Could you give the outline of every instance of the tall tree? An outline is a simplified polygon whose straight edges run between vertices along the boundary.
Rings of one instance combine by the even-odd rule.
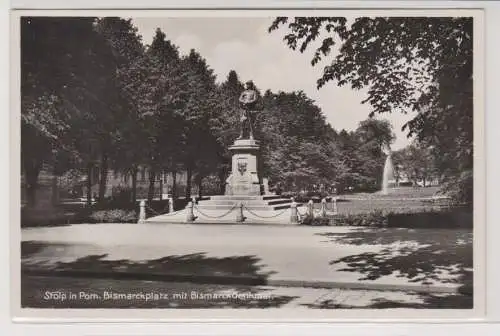
[[[143,77],[148,70],[140,67],[141,61],[144,56],[145,49],[141,42],[142,38],[138,33],[137,28],[133,26],[131,20],[114,17],[106,17],[98,19],[95,30],[104,38],[114,57],[115,64],[114,83],[119,90],[118,103],[121,111],[119,120],[115,120],[119,132],[116,133],[115,142],[109,159],[114,170],[121,171],[132,176],[132,201],[135,202],[137,194],[136,184],[138,169],[144,157],[144,149],[145,143],[141,127],[137,98],[141,93],[136,91],[137,85],[131,83]],[[101,179],[101,193],[104,186],[105,179]]]
[[[359,161],[358,171],[362,176],[366,178],[365,183],[365,189],[378,190],[381,188],[384,163],[386,156],[385,152],[389,149],[395,138],[390,122],[386,120],[380,120],[372,118],[368,118],[360,123],[354,134],[357,138],[358,145],[355,154]]]
[[[75,139],[75,132],[85,133],[80,142],[89,139],[94,140],[94,135],[101,135],[105,133],[98,127],[86,128],[89,121],[96,121],[97,112],[110,107],[102,99],[103,95],[111,94],[105,85],[109,67],[107,50],[102,48],[103,42],[96,34],[94,27],[95,18],[37,17],[24,17],[21,21],[21,77],[22,121],[23,125],[22,142],[28,143],[35,137],[50,144],[44,147],[47,153],[33,153],[28,146],[22,145],[23,162],[31,165],[24,169],[28,183],[28,193],[34,193],[36,177],[42,166],[40,160],[52,159],[52,151],[67,151],[80,159],[87,155],[87,162],[90,162],[89,153],[81,152],[86,146],[79,145]],[[106,122],[100,123],[101,119],[97,124],[106,126]],[[34,199],[32,194],[28,199]]]
[[[332,130],[326,123],[320,109],[302,91],[289,93],[281,92],[274,94],[270,91],[266,91],[263,97],[264,108],[258,121],[259,137],[263,140],[262,156],[264,164],[263,171],[269,177],[273,184],[281,184],[288,189],[307,189],[316,184],[331,184],[336,178],[343,166],[339,162],[339,151],[331,135]]]
[[[142,124],[147,134],[147,165],[150,173],[148,199],[152,200],[156,176],[160,174],[166,169],[171,170],[176,169],[175,163],[183,149],[179,146],[183,132],[182,123],[183,117],[181,112],[186,103],[188,91],[188,76],[183,70],[177,47],[167,40],[165,33],[158,28],[151,44],[147,49],[144,67],[148,69],[146,80],[140,84],[142,95]]]
[[[218,146],[218,155],[220,159],[217,168],[217,174],[220,185],[220,193],[225,193],[225,181],[231,169],[231,154],[228,148],[238,136],[239,131],[238,127],[240,122],[239,120],[240,110],[239,96],[244,89],[244,85],[240,80],[236,71],[232,70],[228,74],[225,81],[220,84],[217,88],[218,97],[217,98],[218,101],[215,107],[216,112],[210,123],[211,131],[215,136]]]
[[[321,37],[322,41],[316,49],[311,63],[315,65],[331,53],[336,44],[340,43],[337,54],[332,57],[332,63],[325,67],[322,77],[318,79],[318,88],[331,81],[357,89],[368,87],[368,96],[364,103],[370,103],[373,108],[371,114],[413,110],[418,115],[405,125],[410,135],[415,134],[418,139],[431,142],[439,160],[438,165],[442,173],[453,181],[472,176],[473,148],[472,120],[473,116],[472,92],[473,46],[473,19],[469,17],[360,17],[349,23],[344,17],[297,17],[293,19],[278,17],[270,27],[270,32],[286,24],[290,32],[283,37],[289,47],[304,52],[316,40]],[[472,190],[472,178],[463,182],[471,184],[465,190]]]
[[[218,98],[213,70],[209,68],[205,60],[199,53],[192,49],[189,54],[182,58],[182,63],[188,78],[187,84],[189,92],[183,108],[184,128],[184,141],[185,151],[183,157],[184,167],[187,173],[186,188],[186,198],[191,197],[191,184],[193,174],[196,170],[199,175],[198,179],[203,179],[210,171],[214,171],[218,161],[219,156],[216,139],[211,131],[216,118]]]
[[[436,159],[433,157],[431,149],[424,144],[415,140],[413,143],[402,149],[394,153],[393,158],[394,166],[399,168],[401,174],[408,178],[415,186],[420,180],[425,187],[428,181],[439,177],[435,164]]]

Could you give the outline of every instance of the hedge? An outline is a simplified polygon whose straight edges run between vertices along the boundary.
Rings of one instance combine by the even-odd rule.
[[[361,214],[353,214],[329,216],[324,218],[320,217],[312,218],[308,216],[301,221],[301,225],[318,226],[323,226],[327,225],[334,226],[376,227],[387,228],[385,227],[402,228],[472,228],[473,224],[473,214],[471,210],[460,208],[435,211],[437,210],[420,212],[404,213],[385,213],[379,210]]]
[[[89,217],[89,221],[95,223],[134,223],[138,221],[138,217],[136,212],[127,210],[115,209],[110,210],[101,210],[92,212]]]

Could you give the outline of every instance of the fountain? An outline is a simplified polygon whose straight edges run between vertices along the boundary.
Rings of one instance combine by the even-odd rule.
[[[381,192],[383,195],[387,195],[389,191],[388,189],[389,185],[389,181],[390,182],[394,180],[394,174],[393,167],[390,150],[389,150],[385,161],[383,173],[382,189]]]

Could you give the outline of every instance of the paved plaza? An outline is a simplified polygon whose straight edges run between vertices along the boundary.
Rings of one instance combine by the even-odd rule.
[[[85,277],[86,272],[94,277],[116,277],[123,273],[139,280],[161,280],[175,281],[179,279],[207,283],[254,284],[274,286],[387,290],[451,293],[470,291],[472,283],[472,234],[471,230],[378,229],[335,227],[269,226],[245,225],[129,224],[83,224],[55,227],[22,229],[22,269],[30,274],[74,274]]]

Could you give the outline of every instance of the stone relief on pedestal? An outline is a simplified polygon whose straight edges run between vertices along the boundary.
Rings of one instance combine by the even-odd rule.
[[[247,163],[245,162],[238,162],[238,170],[242,176],[243,174],[244,176],[244,174],[247,170]]]

